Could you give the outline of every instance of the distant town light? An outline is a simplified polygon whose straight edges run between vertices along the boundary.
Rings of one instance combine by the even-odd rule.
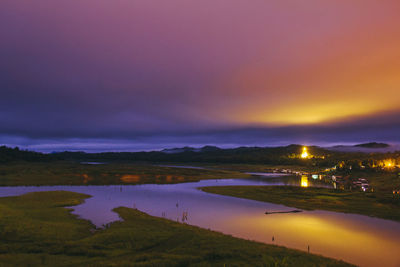
[[[395,163],[393,159],[386,159],[388,160],[384,160],[383,163],[384,167],[389,168],[391,168],[395,166]]]

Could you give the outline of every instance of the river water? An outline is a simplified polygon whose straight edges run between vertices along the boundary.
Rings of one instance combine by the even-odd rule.
[[[196,188],[207,186],[242,185],[301,185],[300,180],[285,177],[273,178],[274,174],[269,174],[259,178],[243,179],[204,180],[194,183],[188,183],[161,185],[149,184],[144,185],[106,186],[51,186],[29,187],[0,187],[0,196],[13,196],[35,191],[63,190],[84,193],[92,196],[82,204],[73,207],[73,213],[91,221],[99,227],[103,225],[119,219],[118,215],[111,210],[116,207],[123,206],[135,208],[154,216],[164,217],[181,222],[183,213],[187,213],[186,223],[232,235],[238,237],[266,243],[280,245],[305,251],[310,247],[310,252],[342,260],[362,266],[400,266],[400,223],[366,216],[316,210],[297,213],[271,214],[266,216],[265,212],[284,211],[289,211],[294,209],[286,206],[206,193]],[[307,186],[319,186],[318,181],[310,180]]]

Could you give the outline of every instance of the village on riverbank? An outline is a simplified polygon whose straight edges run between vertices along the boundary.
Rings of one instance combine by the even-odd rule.
[[[332,167],[323,169],[319,168],[309,168],[312,170],[310,171],[299,170],[295,168],[274,168],[270,170],[273,173],[290,174],[298,176],[301,176],[301,180],[300,184],[303,188],[308,186],[308,180],[319,180],[332,185],[334,189],[368,192],[374,192],[374,187],[371,186],[369,179],[362,176],[369,171],[369,175],[374,174],[378,177],[382,173],[387,173],[397,175],[400,182],[400,166],[396,159],[384,159],[382,160],[371,160],[368,165],[368,169],[361,161],[354,160],[351,162],[357,166],[348,164],[344,161],[338,162],[338,164]],[[307,147],[303,146],[302,153],[297,156],[304,160],[319,158],[325,158],[325,156],[314,156],[309,152]],[[391,191],[394,197],[400,197],[400,187],[395,185]],[[353,173],[352,170],[363,170],[364,172],[357,171]]]

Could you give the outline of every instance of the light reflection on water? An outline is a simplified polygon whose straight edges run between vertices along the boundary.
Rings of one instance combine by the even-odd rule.
[[[305,250],[310,246],[311,252],[343,260],[363,266],[400,266],[400,223],[358,215],[319,211],[308,211],[297,213],[265,215],[265,211],[288,211],[293,209],[285,206],[205,193],[195,188],[204,186],[237,185],[300,185],[300,179],[291,177],[285,178],[265,178],[211,180],[203,180],[197,183],[189,183],[162,185],[88,186],[54,186],[32,187],[0,187],[0,196],[17,195],[34,191],[64,190],[84,193],[94,196],[81,205],[73,207],[74,213],[83,218],[88,219],[98,226],[120,219],[117,214],[110,210],[120,206],[135,207],[151,215],[162,217],[163,213],[168,218],[174,220],[180,220],[183,212],[188,212],[188,223],[243,238]],[[309,181],[311,186],[314,181]]]

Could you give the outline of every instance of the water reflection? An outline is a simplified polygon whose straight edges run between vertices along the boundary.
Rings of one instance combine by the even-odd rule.
[[[301,184],[301,179],[286,181],[293,177],[275,178],[257,178],[247,179],[203,180],[197,183],[191,183],[164,185],[88,186],[0,187],[0,196],[16,195],[32,191],[65,190],[89,194],[94,196],[86,200],[84,204],[74,207],[74,213],[93,222],[99,226],[119,219],[117,214],[110,210],[119,206],[135,207],[151,215],[182,221],[205,228],[219,231],[235,236],[267,243],[272,243],[306,251],[309,245],[311,252],[348,261],[363,266],[400,266],[400,242],[400,223],[357,215],[320,211],[307,211],[300,213],[265,215],[265,211],[287,211],[292,209],[285,206],[205,193],[195,188],[203,186],[234,185],[283,185],[287,183]]]
[[[308,187],[308,176],[306,175],[302,175],[301,178],[301,187]]]
[[[257,175],[252,178],[261,179],[259,178],[264,178],[268,177],[268,183],[272,185],[298,186],[311,187],[316,187],[333,188],[333,184],[332,183],[328,183],[321,179],[311,179],[306,175],[299,176],[284,174],[274,174],[274,178],[270,173],[248,173],[250,174]]]
[[[399,232],[400,228],[398,223],[368,218],[364,216],[341,214],[318,211],[286,215],[282,214],[277,214],[268,218],[261,215],[249,214],[237,218],[233,220],[233,229],[241,229],[238,236],[255,240],[267,243],[271,241],[271,236],[274,236],[274,243],[285,246],[295,248],[306,251],[309,245],[311,252],[345,260],[349,262],[363,266],[399,266],[400,258],[397,254],[400,249],[400,245],[398,241],[400,236]]]
[[[206,170],[207,168],[197,166],[181,165],[155,165],[159,167],[175,168],[193,169],[201,169]]]
[[[122,175],[120,179],[122,182],[129,183],[136,183],[140,181],[141,179],[142,178],[138,175],[128,174],[124,175]]]

